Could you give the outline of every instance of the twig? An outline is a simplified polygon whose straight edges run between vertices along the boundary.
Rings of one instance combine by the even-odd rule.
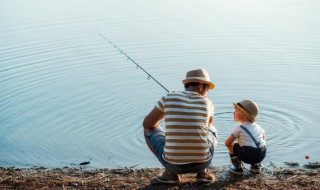
[[[10,178],[12,178],[12,176],[10,176],[0,181],[0,184]]]
[[[131,169],[139,165],[138,163],[137,165],[131,166],[130,169]]]

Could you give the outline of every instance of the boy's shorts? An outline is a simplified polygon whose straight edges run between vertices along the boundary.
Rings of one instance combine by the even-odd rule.
[[[165,134],[164,130],[160,127],[156,129],[151,131],[147,134],[145,134],[146,141],[152,146],[153,152],[155,152],[156,156],[160,162],[165,168],[171,172],[179,174],[190,173],[196,173],[201,171],[208,167],[211,163],[211,161],[213,157],[214,151],[214,147],[213,142],[210,141],[210,139],[216,140],[216,136],[212,131],[212,137],[208,138],[211,145],[210,147],[211,157],[208,161],[201,163],[192,163],[179,165],[170,163],[165,160],[164,159],[162,155],[163,155],[165,143]]]
[[[242,147],[237,143],[235,143],[233,147],[234,154],[242,161],[248,164],[254,164],[259,163],[265,158],[266,154],[266,148],[262,149],[263,148],[256,148],[248,146],[244,146]]]

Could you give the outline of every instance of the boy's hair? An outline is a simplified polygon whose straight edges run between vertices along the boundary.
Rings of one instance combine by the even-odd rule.
[[[240,111],[242,113],[241,118],[241,119],[251,122],[253,121],[247,116],[247,114],[242,111],[242,110],[237,107],[235,107],[235,109]]]

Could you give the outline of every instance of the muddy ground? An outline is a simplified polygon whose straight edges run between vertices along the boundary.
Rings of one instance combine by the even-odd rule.
[[[197,183],[195,180],[195,174],[185,174],[181,176],[181,184],[173,185],[160,184],[154,179],[156,175],[162,172],[164,168],[154,168],[138,169],[130,168],[108,169],[94,169],[87,167],[69,168],[71,167],[48,169],[44,167],[22,168],[0,168],[0,189],[158,189],[162,190],[191,189],[272,189],[320,189],[320,164],[317,162],[301,166],[297,163],[288,163],[283,167],[269,166],[263,169],[262,174],[251,174],[247,167],[242,177],[236,177],[230,174],[227,170],[228,166],[218,167],[210,167],[209,170],[215,175],[217,180],[213,184]]]

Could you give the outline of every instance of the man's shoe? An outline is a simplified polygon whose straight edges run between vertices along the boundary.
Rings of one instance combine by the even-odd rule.
[[[250,170],[251,172],[255,174],[259,174],[261,171],[261,167],[260,163],[256,164],[252,164]]]
[[[215,176],[211,175],[208,171],[207,169],[204,170],[197,173],[196,180],[199,182],[207,182],[205,183],[214,182],[215,180]]]
[[[241,176],[239,175],[243,175],[243,168],[242,167],[236,168],[235,166],[231,166],[229,170],[229,172],[233,174]]]
[[[180,181],[179,176],[177,174],[169,172],[168,170],[165,170],[162,174],[156,177],[157,180],[162,183],[172,184],[179,183]]]

